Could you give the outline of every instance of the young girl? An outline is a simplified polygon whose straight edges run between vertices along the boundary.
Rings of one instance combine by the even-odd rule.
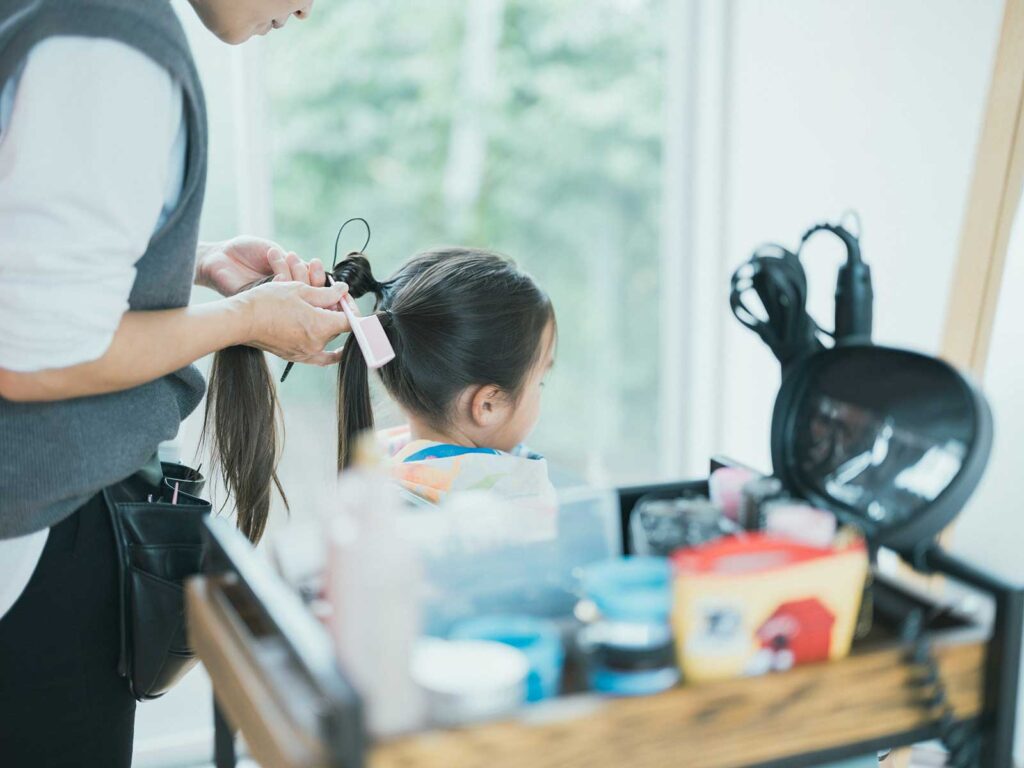
[[[552,365],[556,331],[554,310],[547,295],[509,259],[487,251],[459,248],[433,250],[415,256],[383,283],[373,277],[369,263],[362,255],[352,254],[334,270],[336,278],[347,283],[352,297],[376,293],[376,311],[395,352],[395,358],[378,371],[383,385],[405,414],[409,426],[386,432],[393,449],[393,474],[406,490],[429,502],[441,501],[451,492],[461,490],[489,490],[509,499],[554,505],[554,495],[544,459],[515,452],[538,420],[543,378]],[[349,464],[357,435],[373,426],[367,366],[353,337],[344,346],[339,369],[339,469]]]

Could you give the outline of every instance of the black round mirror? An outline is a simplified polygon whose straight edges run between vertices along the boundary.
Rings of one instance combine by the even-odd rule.
[[[789,367],[776,401],[772,425],[772,458],[775,472],[793,492],[861,527],[870,541],[908,555],[931,544],[935,536],[956,516],[979,482],[989,456],[992,440],[992,415],[982,394],[954,368],[935,358],[903,350],[859,344],[840,346],[810,355]]]

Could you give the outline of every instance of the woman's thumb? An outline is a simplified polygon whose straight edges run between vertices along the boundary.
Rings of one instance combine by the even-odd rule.
[[[304,285],[300,291],[300,296],[313,306],[328,309],[336,307],[348,291],[347,283],[337,282],[332,285],[327,287],[315,287],[308,285]]]

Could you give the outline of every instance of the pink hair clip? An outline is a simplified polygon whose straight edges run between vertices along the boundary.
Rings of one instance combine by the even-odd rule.
[[[349,321],[354,336],[366,361],[368,368],[377,369],[394,359],[395,353],[381,323],[378,315],[359,316],[355,302],[347,294],[341,303],[344,312]]]

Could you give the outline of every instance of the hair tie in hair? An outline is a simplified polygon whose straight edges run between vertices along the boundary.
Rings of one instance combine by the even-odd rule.
[[[383,327],[387,328],[393,326],[394,316],[390,309],[381,309],[376,312]]]
[[[366,238],[363,247],[353,253],[364,253],[369,244],[371,237],[371,229],[369,223],[363,218],[359,217],[355,217],[347,220],[342,224],[338,231],[334,248],[334,254],[332,264],[332,272],[337,265],[337,261],[338,249],[342,233],[347,225],[356,221],[360,222],[365,226],[366,232]]]
[[[332,276],[337,280],[343,282],[348,285],[350,295],[354,298],[358,298],[366,294],[371,293],[381,297],[384,287],[373,275],[371,266],[367,258],[362,253],[352,253],[335,266]]]
[[[338,280],[336,273],[338,266],[337,254],[341,236],[346,226],[353,222],[361,222],[366,230],[366,238],[362,247],[359,251],[351,252],[349,256],[357,255],[361,256],[368,246],[371,238],[371,227],[363,217],[354,217],[345,221],[338,230],[335,243],[331,270],[327,274],[325,278],[325,285],[329,287]],[[382,297],[383,285],[375,280],[368,272],[369,266],[367,261],[367,277],[362,281],[366,292],[371,292]],[[281,384],[285,381],[294,366],[294,362],[289,361],[286,366],[280,379]]]

